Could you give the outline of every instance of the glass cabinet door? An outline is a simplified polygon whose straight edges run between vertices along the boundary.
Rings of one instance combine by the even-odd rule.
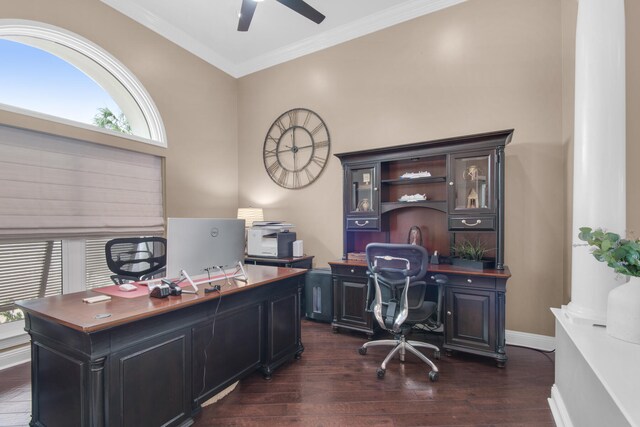
[[[493,172],[494,165],[493,152],[474,155],[452,155],[450,159],[450,165],[449,188],[450,192],[449,203],[450,212],[470,211],[481,212],[493,212],[494,208],[493,193]]]
[[[347,184],[350,186],[348,193],[349,197],[348,205],[350,214],[365,215],[377,215],[377,175],[375,165],[349,168]]]

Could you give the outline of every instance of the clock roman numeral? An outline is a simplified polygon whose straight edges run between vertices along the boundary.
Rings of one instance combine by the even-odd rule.
[[[281,136],[283,134],[284,134],[287,128],[284,125],[281,120],[281,118],[280,118],[276,120],[275,125],[279,128]]]
[[[325,141],[319,141],[314,143],[315,148],[319,149],[320,148],[324,148],[329,146],[329,141],[327,140],[323,140]]]
[[[314,176],[310,171],[308,168],[303,170],[305,171],[308,181],[308,182],[312,182],[314,180]]]
[[[319,123],[310,133],[313,135],[314,135],[320,131],[320,130],[324,128],[324,124],[323,123]]]
[[[306,128],[307,128],[309,121],[311,117],[311,113],[312,112],[308,111],[303,124],[302,126]]]
[[[276,161],[272,162],[267,168],[267,172],[268,172],[270,176],[275,176],[276,173],[280,167],[279,163]]]
[[[289,127],[296,126],[297,122],[297,118],[298,112],[297,110],[293,110],[288,112],[289,120]]]
[[[323,168],[325,163],[326,163],[326,159],[316,155],[315,154],[311,160],[321,168]]]
[[[295,187],[296,188],[301,186],[301,182],[300,173],[299,171],[295,171],[293,175],[293,187]]]
[[[267,158],[274,157],[277,155],[276,150],[276,149],[271,150],[265,149],[264,152],[264,157]]]
[[[289,171],[285,169],[282,169],[278,178],[278,182],[280,185],[284,187],[287,184],[288,180]]]

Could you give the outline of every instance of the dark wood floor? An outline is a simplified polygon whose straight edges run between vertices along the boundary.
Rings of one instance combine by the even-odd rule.
[[[236,390],[220,401],[204,408],[196,420],[196,426],[396,426],[554,426],[547,401],[554,378],[553,356],[532,350],[508,346],[509,360],[505,369],[497,369],[491,359],[459,354],[436,361],[440,371],[440,380],[434,384],[428,380],[428,367],[411,355],[402,366],[396,359],[389,364],[385,378],[379,381],[375,370],[388,351],[383,348],[371,348],[365,356],[358,355],[357,349],[365,339],[361,334],[345,332],[333,334],[328,324],[303,321],[303,342],[306,348],[301,360],[291,362],[276,370],[271,381],[266,381],[257,373],[241,381]],[[25,364],[0,372],[0,426],[26,426],[30,420],[29,364]]]

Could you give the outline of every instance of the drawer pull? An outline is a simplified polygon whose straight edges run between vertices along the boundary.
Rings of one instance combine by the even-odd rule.
[[[369,220],[363,222],[365,223],[359,223],[361,222],[356,220],[355,223],[356,225],[361,227],[365,226],[369,224]]]
[[[354,271],[356,270],[352,269],[349,271],[353,274],[356,272]]]
[[[452,315],[452,312],[451,311],[447,311],[447,315],[450,316]]]
[[[472,279],[468,278],[467,281],[467,283],[471,284],[472,283]]]
[[[462,220],[461,222],[465,225],[471,227],[479,225],[482,221],[479,219],[477,219],[475,223],[468,223],[467,220]]]

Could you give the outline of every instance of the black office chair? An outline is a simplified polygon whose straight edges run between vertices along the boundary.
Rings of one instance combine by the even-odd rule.
[[[133,281],[146,280],[156,277],[163,277],[165,273],[166,263],[166,239],[161,237],[138,237],[136,238],[118,238],[108,241],[105,246],[106,259],[108,268],[114,273],[111,277],[112,281],[117,285]]]
[[[384,377],[387,364],[397,353],[403,363],[406,351],[413,353],[432,368],[428,375],[431,381],[437,381],[439,377],[438,369],[434,363],[416,348],[426,348],[434,350],[434,357],[439,360],[440,352],[438,347],[429,343],[414,341],[407,341],[406,337],[410,332],[413,325],[428,322],[433,324],[439,320],[439,303],[424,300],[427,284],[424,278],[427,272],[428,258],[427,252],[422,246],[405,244],[394,244],[372,243],[366,246],[366,255],[370,279],[369,289],[373,288],[376,293],[371,307],[375,317],[382,328],[393,334],[394,339],[379,340],[366,342],[359,350],[359,354],[365,355],[368,347],[383,346],[394,346],[377,370],[378,379]]]

